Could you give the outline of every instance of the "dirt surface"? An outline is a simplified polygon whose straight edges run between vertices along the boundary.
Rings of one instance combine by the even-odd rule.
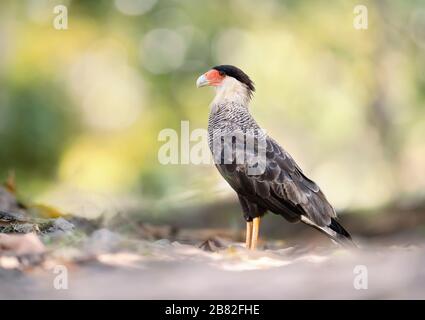
[[[348,223],[360,248],[349,250],[338,247],[316,231],[301,225],[279,224],[279,220],[265,219],[262,240],[258,251],[247,251],[241,242],[244,236],[243,230],[221,224],[214,225],[207,219],[212,215],[207,212],[180,216],[179,222],[149,223],[138,212],[133,215],[117,215],[108,220],[101,218],[94,220],[71,216],[64,216],[47,206],[38,207],[36,211],[17,201],[12,192],[0,188],[0,299],[306,299],[396,299],[425,298],[425,238],[422,226],[423,211],[404,212],[405,222],[403,229],[398,221],[400,214],[387,214],[384,220],[377,215],[364,217],[361,222],[358,214]],[[230,210],[214,210],[224,216],[213,221],[228,221]],[[279,240],[272,241],[273,227],[276,231]],[[386,224],[375,221],[393,221]]]
[[[292,247],[279,249],[274,243],[275,249],[259,250],[255,252],[247,251],[241,243],[216,243],[215,252],[208,252],[195,246],[166,240],[144,241],[125,238],[106,229],[96,231],[77,248],[68,246],[48,252],[41,262],[25,266],[24,259],[13,265],[13,257],[0,257],[0,282],[0,299],[276,299],[370,299],[396,299],[425,298],[425,249],[420,246],[398,247],[372,247],[349,251],[335,247],[309,249]],[[66,267],[68,274],[68,289],[55,289],[56,265]],[[367,271],[367,289],[355,289],[356,266],[364,266]]]

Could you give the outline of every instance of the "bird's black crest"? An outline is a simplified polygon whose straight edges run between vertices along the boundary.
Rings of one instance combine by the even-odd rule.
[[[219,65],[212,68],[222,73],[223,73],[228,76],[232,77],[245,84],[250,91],[250,92],[254,92],[255,90],[254,84],[253,82],[246,73],[245,73],[240,69],[234,66],[230,65]]]

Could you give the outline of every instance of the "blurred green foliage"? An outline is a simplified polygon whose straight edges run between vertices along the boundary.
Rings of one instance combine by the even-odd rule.
[[[194,83],[198,75],[217,64],[235,64],[247,72],[256,81],[257,91],[252,104],[252,111],[261,124],[290,152],[310,176],[317,180],[337,207],[373,207],[407,197],[424,198],[425,177],[422,166],[425,162],[425,3],[421,1],[367,1],[369,29],[357,31],[353,26],[355,1],[267,1],[125,0],[82,1],[36,0],[19,1],[5,0],[0,4],[0,177],[5,178],[9,170],[15,169],[20,187],[33,196],[49,192],[61,185],[70,185],[87,191],[111,193],[136,193],[155,200],[185,201],[213,199],[230,193],[212,166],[163,166],[158,163],[157,152],[161,144],[156,138],[162,128],[180,129],[180,121],[189,120],[192,129],[206,127],[211,91],[196,89]],[[69,30],[61,31],[53,29],[53,7],[58,4],[68,5]]]
[[[13,86],[7,89],[10,99],[2,107],[3,124],[0,129],[0,138],[3,146],[0,150],[0,167],[14,169],[19,172],[23,171],[28,173],[53,176],[62,153],[68,145],[72,135],[73,120],[77,121],[70,112],[62,107],[65,99],[62,88],[52,83],[43,83],[37,82],[27,86]]]

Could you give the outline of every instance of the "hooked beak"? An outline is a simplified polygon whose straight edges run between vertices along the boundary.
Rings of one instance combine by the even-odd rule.
[[[204,73],[203,75],[202,75],[197,79],[196,84],[196,85],[198,88],[209,85],[209,81]]]

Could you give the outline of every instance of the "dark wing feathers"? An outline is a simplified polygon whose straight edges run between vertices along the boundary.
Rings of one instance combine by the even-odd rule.
[[[336,215],[334,210],[325,197],[317,185],[311,180],[306,177],[290,155],[271,138],[267,138],[266,155],[267,160],[265,169],[263,174],[257,175],[248,175],[246,164],[218,164],[217,167],[224,177],[237,192],[253,202],[257,203],[275,213],[282,215],[290,221],[295,221],[300,220],[301,215],[305,215],[314,223],[322,227],[330,225],[332,220]]]

